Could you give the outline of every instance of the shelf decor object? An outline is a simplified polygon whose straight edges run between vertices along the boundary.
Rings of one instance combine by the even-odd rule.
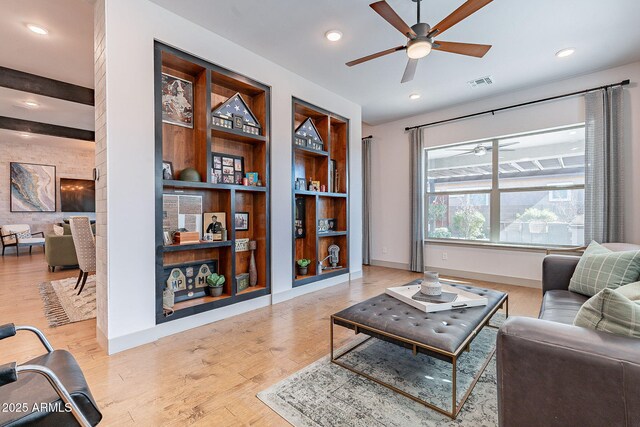
[[[243,99],[239,92],[234,95],[213,111],[212,115],[213,119],[213,125],[229,129],[236,129],[252,135],[260,135],[261,127],[256,117]]]
[[[156,41],[154,47],[155,121],[155,188],[156,324],[164,323],[268,295],[271,291],[270,256],[270,144],[271,90],[269,86]],[[251,270],[255,270],[255,286],[239,287],[236,277],[245,273],[249,284]],[[243,186],[247,171],[260,179],[261,186]],[[205,284],[201,266],[208,266],[207,276],[218,275],[215,286]],[[190,172],[200,178],[193,181],[178,180]],[[184,107],[179,116],[173,112],[180,106]],[[242,227],[235,227],[237,218]]]
[[[309,148],[316,150],[322,151],[324,148],[324,144],[322,139],[316,127],[311,118],[307,118],[295,131],[294,142],[296,145]]]
[[[292,133],[292,202],[293,207],[292,240],[294,260],[311,259],[304,273],[298,270],[294,261],[292,264],[292,280],[295,287],[348,273],[349,235],[349,188],[348,181],[349,147],[349,120],[336,114],[294,97],[292,103],[293,126]],[[329,257],[331,247],[334,258]],[[330,258],[334,261],[333,265],[328,262]],[[335,258],[339,252],[339,261]]]

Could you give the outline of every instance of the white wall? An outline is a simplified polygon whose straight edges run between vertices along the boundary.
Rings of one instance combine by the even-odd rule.
[[[372,224],[372,259],[386,264],[405,266],[409,263],[410,210],[409,177],[409,143],[404,127],[416,125],[585,89],[628,79],[633,83],[625,88],[625,107],[626,191],[625,222],[627,241],[640,243],[640,223],[636,220],[640,207],[640,144],[640,125],[634,122],[640,112],[640,61],[628,65],[551,83],[542,86],[489,98],[444,110],[374,126],[363,125],[363,135],[373,134],[374,138],[372,154],[373,169]],[[465,141],[555,127],[584,121],[584,97],[575,97],[536,105],[428,128],[425,131],[425,143],[430,147]],[[538,253],[429,244],[426,248],[426,264],[431,267],[540,281],[542,254]],[[448,260],[442,260],[442,251],[447,251]]]
[[[0,176],[2,180],[0,187],[0,224],[29,224],[33,232],[41,231],[47,233],[51,231],[54,223],[61,223],[62,219],[78,214],[69,212],[61,212],[59,186],[60,178],[92,179],[94,165],[95,147],[93,142],[35,135],[29,139],[24,139],[12,132],[3,132],[0,136]],[[52,165],[56,166],[56,212],[10,212],[10,190],[9,186],[10,162],[32,163]],[[93,218],[94,214],[81,213]],[[8,254],[14,249],[7,249]]]
[[[118,351],[159,337],[270,303],[270,296],[155,326],[154,179],[154,119],[153,44],[155,39],[272,86],[272,164],[271,168],[272,268],[272,291],[275,299],[281,300],[300,291],[292,291],[291,270],[291,131],[291,97],[295,96],[351,119],[350,177],[360,177],[361,159],[361,110],[360,106],[326,90],[275,64],[148,1],[106,0],[106,56],[108,207],[108,340],[110,352]],[[351,229],[350,266],[353,276],[361,273],[361,184],[359,179],[352,179],[350,190],[351,199],[350,224]]]

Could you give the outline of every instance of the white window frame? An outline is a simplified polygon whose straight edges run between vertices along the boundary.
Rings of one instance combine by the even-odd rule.
[[[500,216],[501,194],[512,192],[516,193],[542,191],[549,191],[549,201],[569,201],[571,197],[570,192],[567,199],[550,200],[554,190],[584,190],[584,184],[566,185],[554,185],[507,188],[500,188],[499,181],[499,141],[506,137],[496,137],[488,139],[427,148],[424,153],[425,175],[425,188],[429,188],[426,182],[428,178],[428,153],[431,151],[456,146],[474,144],[491,144],[492,165],[492,184],[490,189],[482,190],[462,190],[438,192],[434,191],[425,191],[424,203],[425,207],[425,241],[445,242],[449,244],[477,244],[481,246],[541,247],[540,245],[526,243],[504,242],[500,241]],[[452,238],[434,238],[428,236],[429,196],[436,196],[468,195],[470,194],[486,194],[489,198],[489,206],[490,210],[489,227],[490,235],[488,241],[479,239],[475,240]],[[530,136],[563,130],[584,129],[586,124],[582,124],[519,134],[516,136]],[[546,245],[542,248],[562,248],[572,247],[576,245]]]

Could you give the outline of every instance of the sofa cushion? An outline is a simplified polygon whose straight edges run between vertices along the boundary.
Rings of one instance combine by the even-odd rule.
[[[545,320],[563,324],[572,325],[577,314],[581,307],[589,299],[586,296],[565,290],[549,290],[544,295],[539,318]]]
[[[608,289],[604,289],[587,301],[585,303],[579,311],[574,321],[574,325],[578,326],[625,336],[640,338],[640,282],[636,282],[621,287],[614,290]]]
[[[628,251],[614,252],[595,242],[591,242],[578,263],[569,284],[569,290],[575,292],[588,296],[593,296],[605,288],[614,289],[627,284],[637,281],[640,274],[640,251]]]
[[[53,225],[53,232],[56,236],[60,236],[64,235],[64,227],[57,225]]]

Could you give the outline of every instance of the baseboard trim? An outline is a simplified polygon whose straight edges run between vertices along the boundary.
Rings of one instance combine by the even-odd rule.
[[[242,302],[229,306],[220,308],[188,317],[157,325],[152,328],[109,339],[108,343],[107,353],[110,355],[153,342],[159,339],[191,329],[252,311],[259,308],[268,307],[271,303],[271,297],[267,295],[265,296]]]
[[[343,283],[350,281],[349,274],[345,274],[324,280],[303,285],[282,292],[276,293],[271,295],[272,304],[280,303],[297,297],[303,295]]]
[[[476,272],[439,268],[428,266],[427,265],[426,270],[437,271],[442,276],[449,276],[473,280],[477,280],[510,285],[527,287],[541,289],[542,285],[540,280],[521,278],[509,276],[489,274]]]
[[[373,260],[373,258],[370,262],[370,265],[374,266],[378,266],[396,269],[405,270],[409,270],[410,272],[410,265],[407,263],[401,263],[379,260]]]
[[[359,279],[363,277],[363,271],[361,270],[353,272],[352,272],[348,275],[350,275],[350,280],[352,280]]]

